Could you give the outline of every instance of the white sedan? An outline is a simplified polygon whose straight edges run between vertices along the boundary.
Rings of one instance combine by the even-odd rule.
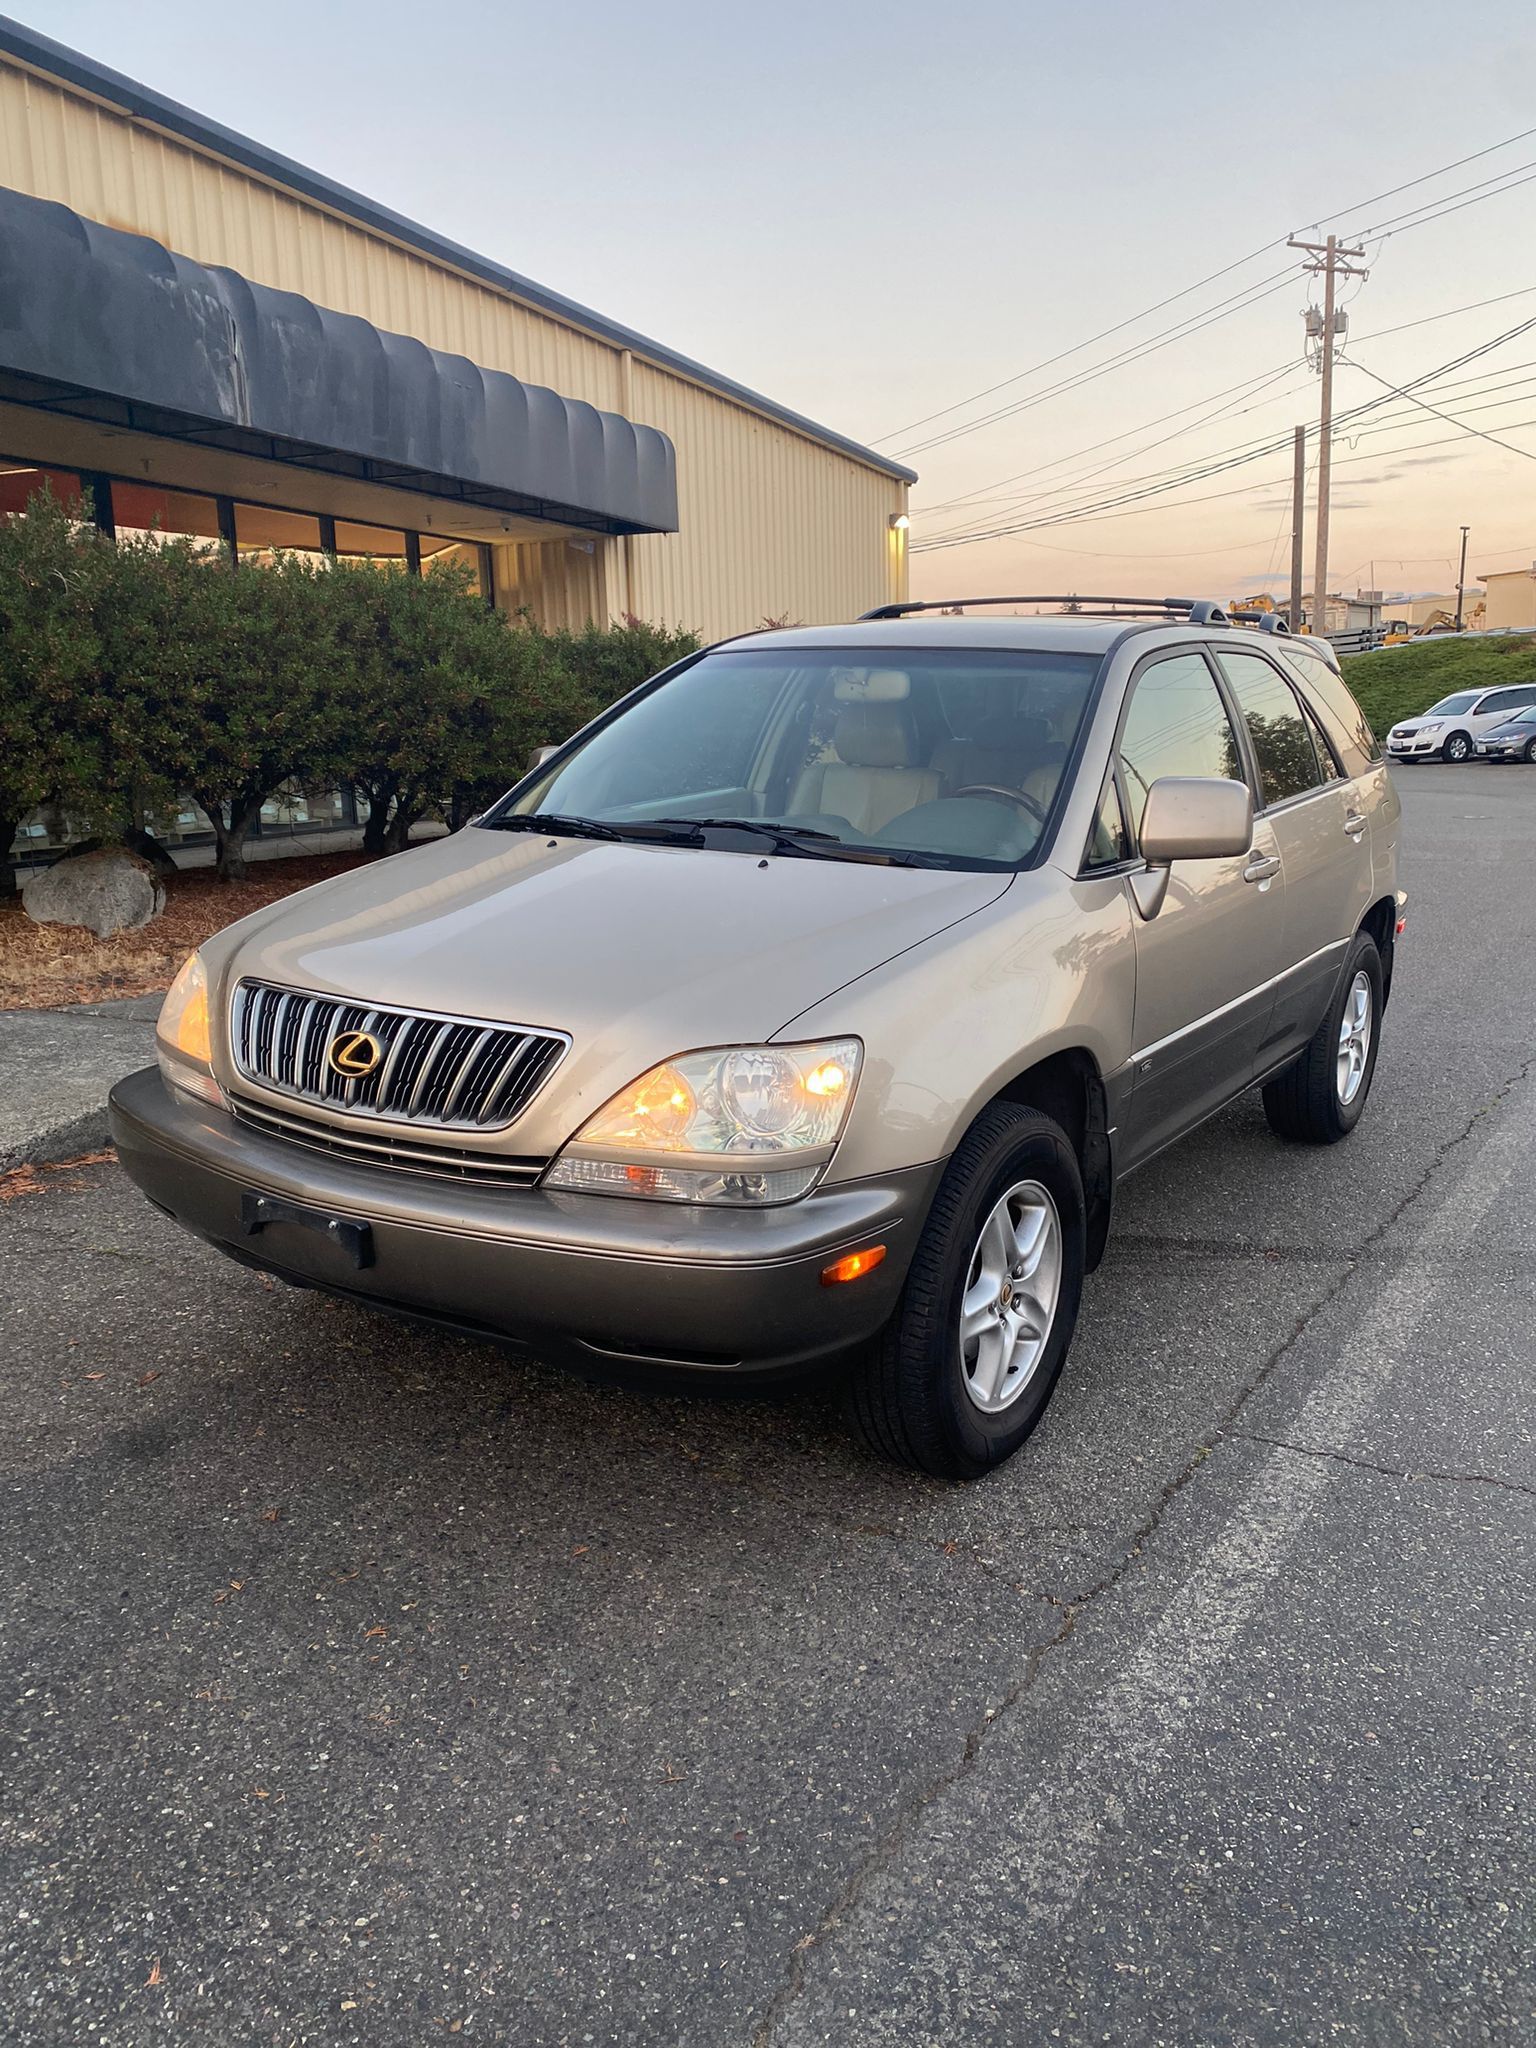
[[[1456,692],[1431,707],[1426,713],[1393,726],[1386,737],[1387,756],[1399,760],[1438,758],[1451,763],[1465,762],[1472,756],[1478,739],[1525,707],[1536,705],[1536,681],[1516,685]]]

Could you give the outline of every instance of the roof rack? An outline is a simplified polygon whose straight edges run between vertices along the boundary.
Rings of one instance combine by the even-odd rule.
[[[1070,594],[1033,594],[941,600],[895,602],[880,606],[860,615],[860,622],[899,618],[918,613],[966,609],[977,606],[1032,604],[1053,604],[1072,608],[1072,615],[1101,618],[1142,615],[1160,615],[1185,618],[1190,623],[1200,625],[1225,625],[1232,615],[1218,602],[1206,599],[1082,595]]]
[[[1232,608],[1227,616],[1236,623],[1255,625],[1260,632],[1289,636],[1291,629],[1284,614],[1278,611],[1266,611],[1250,608]]]

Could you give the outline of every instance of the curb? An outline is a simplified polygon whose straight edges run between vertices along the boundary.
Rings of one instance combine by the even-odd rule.
[[[104,1149],[111,1144],[107,1107],[104,1101],[100,1107],[46,1128],[18,1144],[0,1150],[0,1176],[20,1167],[52,1164]]]
[[[161,998],[155,996],[112,1000],[45,1011],[0,1011],[0,1174],[22,1167],[56,1164],[109,1146],[108,1095],[116,1080],[154,1058],[153,1023]]]

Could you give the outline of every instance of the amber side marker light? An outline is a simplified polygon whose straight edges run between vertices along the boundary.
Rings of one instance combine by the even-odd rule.
[[[821,1271],[821,1284],[827,1286],[854,1281],[874,1269],[886,1258],[886,1247],[882,1244],[845,1255]]]

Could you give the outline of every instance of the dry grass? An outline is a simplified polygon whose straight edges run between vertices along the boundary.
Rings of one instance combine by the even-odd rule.
[[[15,902],[0,909],[0,1009],[45,1008],[153,993],[165,989],[188,953],[225,925],[310,884],[359,865],[365,857],[356,852],[274,859],[254,865],[247,881],[220,884],[209,869],[191,870],[168,880],[166,911],[143,929],[100,940],[83,928],[34,924]]]

